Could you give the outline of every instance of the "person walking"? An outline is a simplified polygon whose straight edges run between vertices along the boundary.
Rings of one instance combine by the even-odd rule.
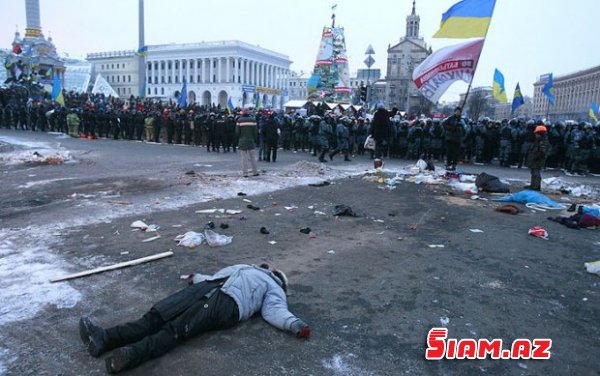
[[[256,166],[256,159],[255,155],[256,141],[258,134],[256,119],[253,115],[247,112],[244,112],[237,122],[236,129],[236,133],[238,137],[238,149],[240,150],[242,169],[243,176],[248,177],[247,163],[249,158],[251,163],[253,176],[259,176]]]

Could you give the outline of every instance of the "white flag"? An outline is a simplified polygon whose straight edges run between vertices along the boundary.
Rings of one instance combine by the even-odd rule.
[[[471,82],[474,74],[483,45],[484,39],[479,39],[443,48],[431,55],[413,71],[413,79],[421,94],[433,103],[437,103],[439,99],[454,82],[459,81]]]
[[[98,74],[95,81],[92,91],[92,94],[103,94],[108,97],[109,96],[115,97],[118,98],[119,96],[106,80],[99,74]]]

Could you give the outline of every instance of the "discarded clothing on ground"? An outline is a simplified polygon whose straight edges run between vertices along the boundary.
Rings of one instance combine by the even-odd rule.
[[[570,228],[575,229],[579,229],[583,228],[588,229],[595,229],[600,228],[600,219],[599,219],[589,214],[578,213],[569,217],[548,217],[548,221],[549,220],[556,222]]]
[[[343,216],[358,217],[358,216],[352,209],[352,208],[346,205],[336,205],[334,209],[334,215],[337,216]]]
[[[479,189],[485,192],[492,193],[510,193],[510,188],[508,184],[502,183],[498,177],[484,173],[480,173],[476,179],[475,183]]]
[[[516,206],[512,204],[505,204],[495,209],[495,211],[509,214],[516,215],[520,212],[520,209]]]
[[[324,181],[320,183],[309,184],[310,187],[320,187],[329,186],[331,183],[328,181]]]
[[[183,246],[189,248],[194,248],[204,243],[208,244],[211,247],[223,246],[231,243],[233,238],[229,236],[221,235],[211,230],[205,230],[204,233],[199,233],[191,231],[187,232],[183,235],[179,235],[174,239],[178,244],[179,246]]]
[[[515,202],[525,204],[531,203],[541,205],[553,209],[564,209],[563,205],[556,202],[539,192],[535,191],[527,190],[523,190],[525,191],[518,192],[511,195],[496,199],[492,200],[499,202]]]

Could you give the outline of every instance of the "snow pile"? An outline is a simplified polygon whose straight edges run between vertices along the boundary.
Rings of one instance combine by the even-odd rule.
[[[575,197],[597,197],[600,195],[600,191],[591,186],[572,184],[568,183],[557,177],[550,177],[552,178],[542,179],[542,189],[552,191],[568,194]]]
[[[50,284],[49,279],[58,275],[67,274],[64,270],[64,263],[47,248],[51,240],[49,235],[40,229],[29,227],[24,229],[0,231],[0,302],[0,326],[16,321],[32,318],[49,303],[59,308],[72,308],[80,299],[82,294],[65,283]]]
[[[284,168],[280,173],[281,176],[290,177],[301,177],[323,175],[328,173],[331,174],[332,170],[323,164],[302,160],[304,161],[299,161],[291,165]]]
[[[4,148],[6,151],[0,153],[0,164],[9,165],[25,164],[46,165],[57,165],[72,160],[70,153],[58,144],[53,147],[50,143],[40,142],[33,142],[25,141],[15,138],[3,136],[0,139],[0,144],[5,145],[10,145],[10,147]]]

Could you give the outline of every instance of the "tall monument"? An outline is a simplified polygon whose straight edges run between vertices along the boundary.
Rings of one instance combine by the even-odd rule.
[[[22,39],[18,30],[12,43],[12,52],[6,56],[5,63],[8,79],[13,82],[51,84],[54,75],[58,74],[64,85],[64,76],[65,68],[64,63],[57,54],[56,48],[51,38],[46,39],[42,32],[40,17],[40,7],[39,0],[25,0],[26,20],[26,25],[25,35]]]
[[[145,56],[147,53],[147,48],[145,45],[145,36],[144,13],[144,0],[139,0],[139,43],[138,49],[139,59],[139,89],[138,93],[141,97],[145,97],[146,91],[146,77]]]

